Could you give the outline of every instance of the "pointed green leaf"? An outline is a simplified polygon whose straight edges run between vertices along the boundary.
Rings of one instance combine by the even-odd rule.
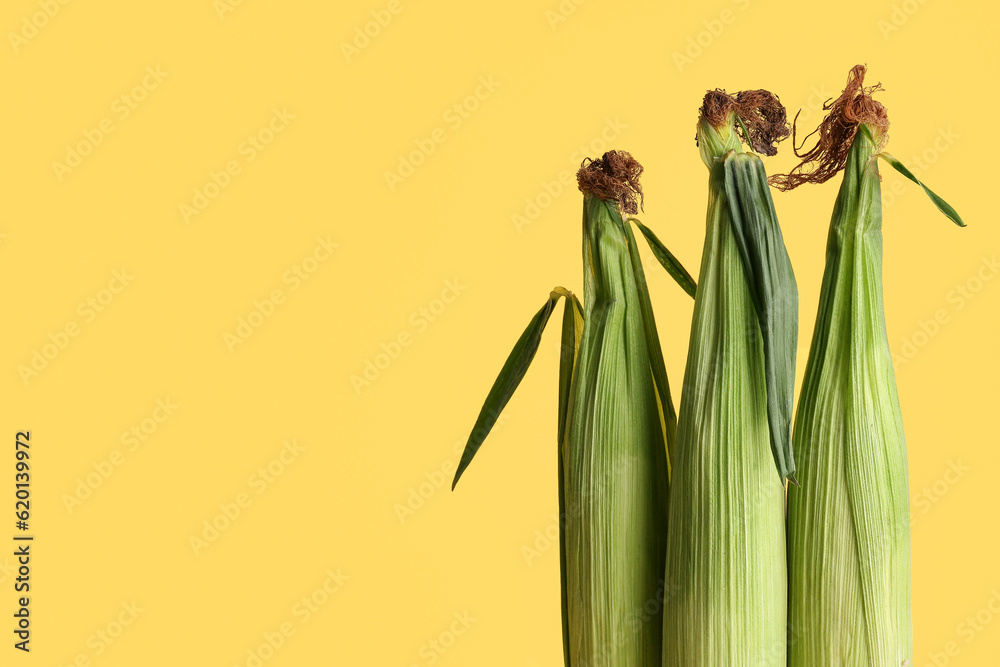
[[[557,453],[558,469],[560,563],[562,622],[565,667],[570,667],[570,636],[568,602],[568,572],[565,522],[566,512],[565,483],[565,437],[567,416],[574,372],[582,336],[584,319],[582,306],[576,296],[570,293],[566,299],[563,317],[559,380],[559,415]]]
[[[566,299],[562,327],[562,337],[560,353],[559,401],[558,424],[558,442],[562,443],[564,438],[573,371],[583,329],[583,313],[582,306],[574,294],[568,293]]]
[[[932,201],[943,214],[960,227],[965,227],[966,225],[954,208],[925,185],[904,165],[900,161],[890,154],[883,151],[879,155],[899,172],[922,188]]]
[[[675,256],[671,253],[652,231],[636,218],[631,218],[627,221],[635,223],[643,234],[655,257],[687,294],[694,298],[696,293],[696,283],[694,279]]]
[[[570,294],[566,289],[557,286],[543,306],[535,315],[515,345],[493,385],[485,401],[465,447],[452,484],[453,489],[481,446],[504,408],[523,378],[537,351],[543,331],[559,298]]]
[[[798,324],[797,318],[798,300],[795,279],[773,205],[763,164],[757,155],[730,153],[725,158],[725,188],[730,208],[731,223],[759,324],[763,342],[768,413],[772,454],[782,480],[793,476],[795,469],[792,449],[791,434]]]
[[[630,226],[627,221],[622,226],[627,240],[645,335],[650,368],[654,383],[661,413],[661,421],[664,431],[664,438],[667,448],[667,466],[666,475],[669,480],[674,453],[673,446],[676,430],[677,418],[672,400],[667,376],[647,285],[636,241]]]

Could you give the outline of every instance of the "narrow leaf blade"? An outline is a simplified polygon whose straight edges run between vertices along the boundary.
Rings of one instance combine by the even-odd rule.
[[[725,188],[730,207],[732,225],[754,307],[757,313],[763,343],[768,417],[772,453],[781,479],[794,478],[795,466],[793,458],[791,434],[798,324],[798,296],[794,275],[774,209],[763,164],[757,156],[731,153],[725,159]]]
[[[565,667],[571,667],[568,589],[568,574],[566,534],[565,461],[565,435],[571,389],[583,331],[583,309],[575,295],[569,293],[566,298],[562,327],[559,381],[559,416],[557,449],[558,469],[558,483],[560,528],[559,532],[560,548],[560,568],[562,624]]]
[[[650,298],[636,241],[627,220],[623,227],[628,244],[639,302],[649,358],[649,364],[659,402],[665,442],[667,447],[666,478],[670,479],[674,454],[674,440],[676,432],[677,418],[671,395],[670,389]]]
[[[509,355],[486,399],[467,442],[453,480],[452,489],[457,485],[458,481],[476,454],[504,408],[523,378],[538,349],[542,334],[557,301],[567,291],[557,287],[560,291],[553,291],[548,300],[532,319]]]
[[[883,152],[879,155],[888,162],[893,168],[913,182],[920,186],[936,206],[943,214],[960,227],[965,227],[966,225],[954,208],[920,181],[909,169],[893,156],[887,152]]]
[[[635,223],[644,236],[655,257],[686,293],[694,299],[697,285],[695,280],[679,261],[666,247],[651,230],[636,218],[630,218],[629,221]]]

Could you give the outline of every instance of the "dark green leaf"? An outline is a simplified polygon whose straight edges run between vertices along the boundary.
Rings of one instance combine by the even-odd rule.
[[[557,454],[558,468],[560,563],[562,622],[565,667],[571,667],[570,651],[567,568],[567,553],[565,529],[566,504],[565,495],[565,437],[568,408],[575,366],[581,340],[584,320],[582,307],[576,296],[570,293],[566,298],[562,327],[559,381],[559,416]]]
[[[636,241],[627,220],[623,227],[628,244],[642,318],[651,372],[660,406],[664,437],[667,449],[667,470],[663,471],[669,480],[674,455],[673,444],[676,431],[677,418],[670,392],[669,384],[648,290]]]
[[[570,294],[566,289],[557,288],[551,294],[544,306],[537,312],[515,345],[499,374],[485,401],[465,447],[453,481],[452,490],[465,470],[469,465],[525,374],[537,351],[544,329],[559,298]]]
[[[675,256],[671,253],[649,228],[636,218],[631,218],[627,221],[635,223],[644,236],[655,257],[681,287],[687,293],[694,299],[697,285],[694,279]]]
[[[966,225],[954,208],[925,185],[904,165],[900,161],[890,154],[884,151],[879,155],[900,173],[921,187],[941,212],[952,221],[960,227],[965,227]]]
[[[792,449],[791,434],[798,324],[797,319],[798,304],[796,283],[773,205],[763,164],[757,156],[732,152],[725,157],[725,189],[730,208],[732,226],[760,327],[763,342],[769,427],[772,453],[782,480],[793,476],[795,469]]]

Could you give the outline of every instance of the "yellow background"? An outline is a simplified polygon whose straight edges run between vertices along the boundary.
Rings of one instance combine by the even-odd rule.
[[[998,665],[1000,617],[968,636],[959,626],[1000,592],[996,430],[1000,280],[989,263],[1000,246],[991,186],[997,63],[997,4],[884,0],[820,5],[768,0],[679,3],[535,0],[493,4],[412,0],[360,2],[9,0],[0,12],[3,71],[0,254],[4,381],[1,388],[3,543],[13,545],[13,443],[16,430],[32,430],[32,654],[12,649],[13,574],[0,555],[1,664],[248,665],[269,633],[293,629],[263,665],[493,665],[540,667],[561,664],[557,547],[545,541],[554,534],[557,334],[550,330],[522,386],[455,494],[446,488],[461,445],[508,350],[554,284],[581,290],[579,193],[550,183],[606,148],[628,149],[645,165],[646,221],[692,271],[697,269],[703,237],[707,174],[693,143],[697,109],[706,88],[771,88],[809,130],[819,122],[821,102],[841,90],[851,65],[866,62],[892,120],[890,151],[920,172],[967,220],[959,231],[911,184],[884,168],[886,315],[907,432],[911,475],[915,664],[921,667],[955,641],[951,665]],[[827,227],[838,180],[774,196],[801,293],[800,379],[815,318]],[[645,254],[670,380],[679,388],[693,304]],[[441,140],[404,181],[391,188],[384,175],[431,136]],[[191,543],[205,528],[244,493],[250,503],[198,553]],[[57,166],[101,125],[113,128],[68,173]],[[212,181],[226,183],[196,216],[182,213]],[[109,464],[113,471],[77,505],[66,500]],[[774,174],[795,164],[788,142],[766,166]],[[149,434],[134,450],[121,438],[134,427]],[[142,608],[128,627],[117,627],[123,606]],[[270,317],[250,316],[255,308],[277,292]],[[241,317],[261,324],[234,344]],[[274,140],[255,153],[244,144],[251,135]],[[256,470],[282,468],[262,489]],[[303,450],[273,465],[292,439]],[[323,600],[305,619],[301,599]],[[315,270],[296,284],[294,268]],[[518,229],[513,215],[535,214]],[[328,255],[317,238],[339,246]],[[109,646],[97,632],[118,634]]]

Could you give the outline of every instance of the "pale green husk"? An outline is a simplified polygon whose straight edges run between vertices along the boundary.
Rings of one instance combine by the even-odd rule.
[[[659,667],[662,659],[662,606],[670,470],[668,459],[676,428],[676,419],[644,274],[631,224],[636,222],[657,258],[686,292],[695,293],[695,281],[651,230],[633,218],[624,221],[617,202],[585,194],[583,222],[584,307],[570,291],[556,287],[517,342],[486,399],[460,461],[453,485],[462,476],[530,365],[547,322],[560,298],[565,298],[560,361],[558,436],[560,539],[564,657],[566,667]]]
[[[661,664],[661,587],[667,531],[667,493],[668,489],[667,438],[673,436],[673,407],[661,418],[660,401],[669,403],[662,358],[634,236],[613,203],[587,195],[585,199],[584,232],[584,324],[572,385],[563,453],[565,493],[565,556],[570,666],[652,666]]]
[[[702,157],[710,170],[707,227],[679,415],[671,482],[664,619],[664,667],[785,666],[786,588],[784,529],[784,479],[775,469],[769,427],[763,338],[733,226],[733,205],[726,187],[726,169],[765,178],[758,156],[743,154],[731,121],[717,129],[702,118],[697,131]],[[765,180],[756,201],[745,201],[774,218]],[[784,251],[779,234],[773,242]]]
[[[853,142],[829,230],[826,265],[814,335],[793,430],[802,487],[789,489],[788,562],[790,578],[789,613],[789,667],[897,667],[912,659],[910,595],[910,559],[906,445],[883,312],[880,178],[874,156],[877,149],[870,132],[858,131]]]

